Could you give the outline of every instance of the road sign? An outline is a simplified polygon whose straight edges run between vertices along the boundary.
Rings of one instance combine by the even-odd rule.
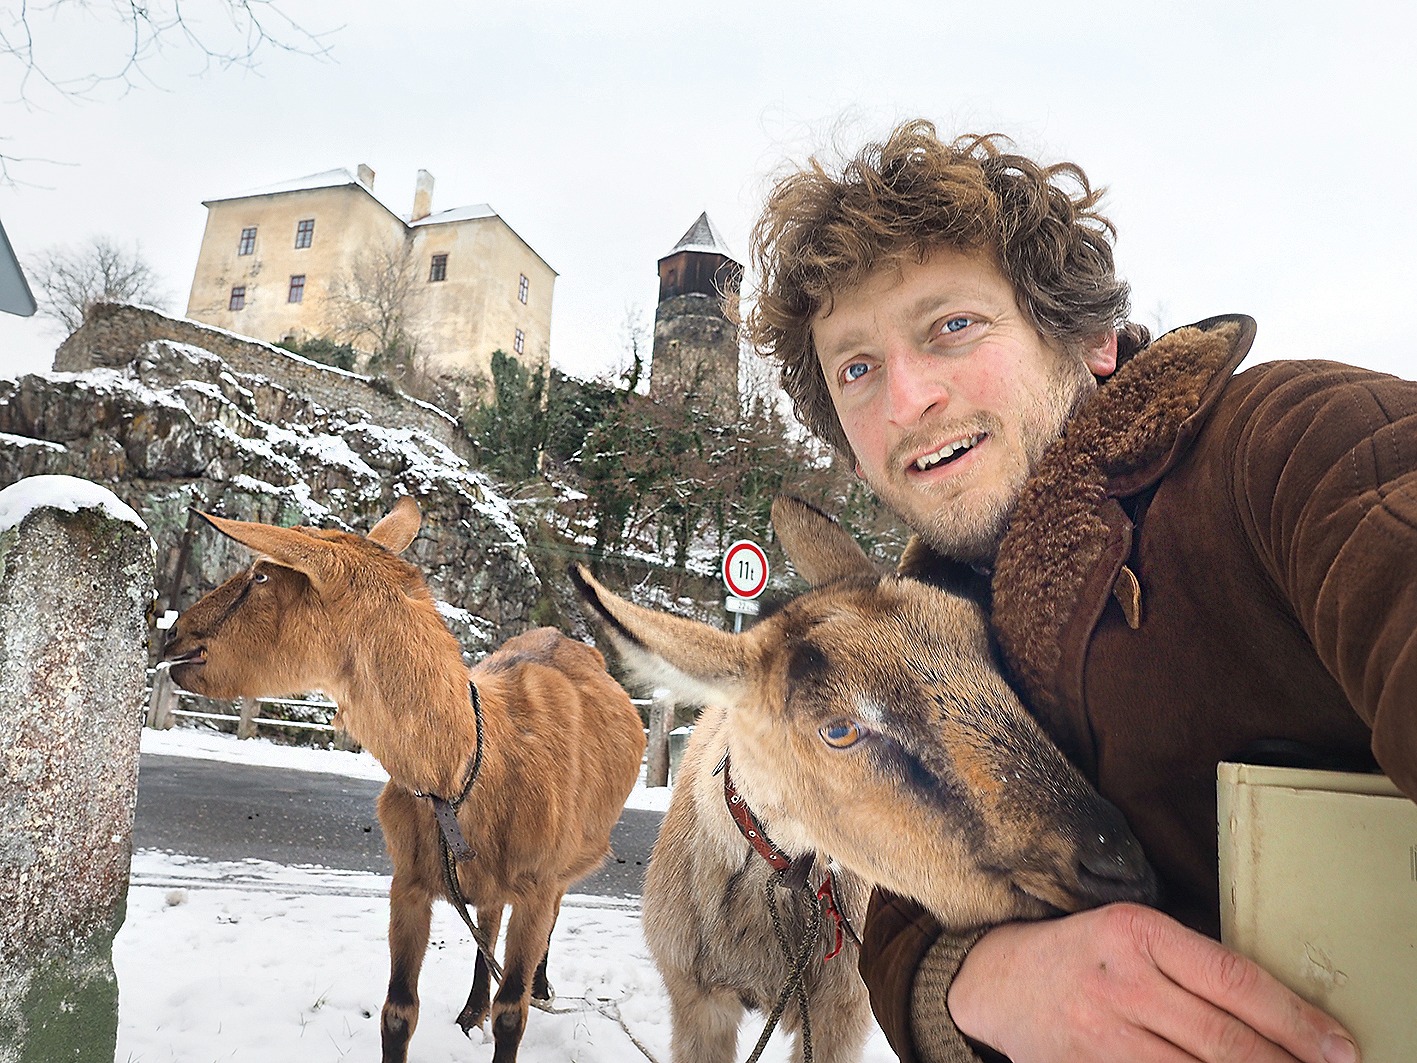
[[[769,568],[765,553],[759,545],[750,540],[738,540],[729,546],[724,556],[722,572],[724,582],[730,594],[738,598],[751,600],[759,596],[766,587]]]
[[[725,610],[739,614],[758,615],[760,611],[759,605],[755,600],[745,599],[729,595],[725,600]]]

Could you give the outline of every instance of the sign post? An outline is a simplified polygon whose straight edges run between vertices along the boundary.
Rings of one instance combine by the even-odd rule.
[[[735,615],[734,632],[741,632],[743,614],[757,615],[759,608],[755,600],[764,590],[767,584],[769,569],[766,554],[757,543],[746,539],[736,541],[729,546],[724,556],[722,571],[724,583],[729,593],[724,607]]]

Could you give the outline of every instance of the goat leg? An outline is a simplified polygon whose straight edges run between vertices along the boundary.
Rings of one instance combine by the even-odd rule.
[[[390,977],[387,996],[381,1015],[382,1060],[386,1063],[405,1063],[408,1043],[417,1024],[419,1008],[417,985],[430,933],[432,896],[426,888],[396,867],[390,891]]]
[[[514,903],[508,921],[503,980],[494,998],[492,1010],[492,1027],[495,1043],[493,1063],[513,1063],[526,1026],[534,972],[544,958],[559,906],[559,895],[540,894]]]
[[[549,956],[549,931],[546,951],[543,955],[534,975],[531,993],[531,1000],[535,1005],[548,1006],[555,1001],[555,991],[549,981],[547,972]],[[559,917],[561,898],[557,897],[555,909],[552,919],[552,930]]]
[[[456,1020],[457,1024],[469,1038],[473,1029],[481,1027],[488,1015],[491,1000],[490,981],[490,972],[481,949],[476,949],[473,984],[466,1003]],[[500,904],[477,910],[477,920],[487,936],[489,950],[495,950],[503,914],[503,907]]]

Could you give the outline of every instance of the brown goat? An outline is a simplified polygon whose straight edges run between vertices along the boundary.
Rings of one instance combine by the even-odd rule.
[[[255,552],[257,560],[181,614],[164,653],[174,681],[188,690],[214,697],[261,696],[322,688],[338,705],[338,722],[386,768],[391,778],[378,799],[378,814],[394,867],[390,896],[391,979],[381,1021],[384,1061],[403,1061],[418,1017],[417,980],[429,937],[432,901],[449,898],[443,877],[438,828],[426,794],[452,799],[459,794],[479,743],[469,684],[474,684],[485,726],[480,771],[456,817],[476,857],[458,862],[459,887],[495,945],[505,905],[510,905],[503,979],[491,1007],[495,1063],[511,1063],[521,1040],[533,991],[545,998],[545,956],[563,894],[571,883],[593,870],[609,851],[609,834],[637,777],[645,740],[640,718],[625,692],[609,677],[599,651],[545,628],[518,635],[469,671],[418,570],[397,556],[414,540],[421,522],[417,505],[405,496],[365,537],[333,530],[285,528],[207,516],[214,528]],[[488,1017],[490,989],[486,966],[479,954],[471,995],[457,1022],[468,1032]]]
[[[776,937],[764,893],[773,868],[748,843],[726,810],[724,780],[715,770],[726,750],[730,753],[733,785],[754,811],[772,842],[783,848],[778,819],[763,812],[769,808],[736,769],[742,741],[725,709],[710,705],[701,712],[684,753],[669,806],[646,875],[643,897],[643,931],[671,1002],[671,1047],[673,1063],[731,1063],[746,1008],[769,1013],[788,978],[790,965]],[[825,956],[835,943],[834,923],[824,919],[811,960],[804,973],[813,1058],[821,1063],[848,1063],[859,1058],[873,1023],[865,988],[857,972],[858,946],[847,937],[840,953],[829,960]],[[775,889],[782,924],[794,951],[808,927],[810,913],[801,894]],[[856,875],[837,870],[836,899],[854,927],[862,926],[869,889]],[[797,1006],[791,1000],[782,1014],[782,1028],[795,1034],[794,1060],[802,1061],[806,1044]],[[815,890],[826,873],[827,860],[818,859],[808,885]],[[802,857],[812,850],[784,849],[789,857]]]
[[[843,529],[805,503],[780,498],[773,508],[774,527],[796,569],[814,588],[739,635],[632,605],[607,591],[582,569],[575,575],[583,596],[596,609],[626,661],[641,677],[700,702],[724,705],[735,780],[785,850],[824,852],[869,883],[919,900],[947,926],[961,928],[1046,916],[1121,900],[1149,901],[1155,894],[1155,876],[1119,811],[1099,796],[1045,735],[996,671],[981,607],[970,599],[912,579],[882,576]],[[691,912],[694,900],[681,894],[663,902]]]

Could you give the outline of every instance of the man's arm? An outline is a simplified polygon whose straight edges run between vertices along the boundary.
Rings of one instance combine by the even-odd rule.
[[[1006,1054],[1015,1063],[1036,1063],[1116,1060],[1131,1063],[1180,1063],[1195,1060],[1211,1063],[1354,1063],[1359,1058],[1350,1034],[1332,1018],[1308,1004],[1248,960],[1154,910],[1131,904],[1118,904],[1045,922],[1008,924],[992,930],[973,946],[948,991],[948,1009],[959,1031]]]
[[[1236,517],[1281,597],[1287,601],[1326,669],[1341,686],[1353,709],[1372,727],[1372,751],[1383,771],[1411,798],[1417,801],[1417,384],[1328,362],[1267,365],[1267,387],[1255,388],[1242,407],[1244,429],[1235,434]]]

